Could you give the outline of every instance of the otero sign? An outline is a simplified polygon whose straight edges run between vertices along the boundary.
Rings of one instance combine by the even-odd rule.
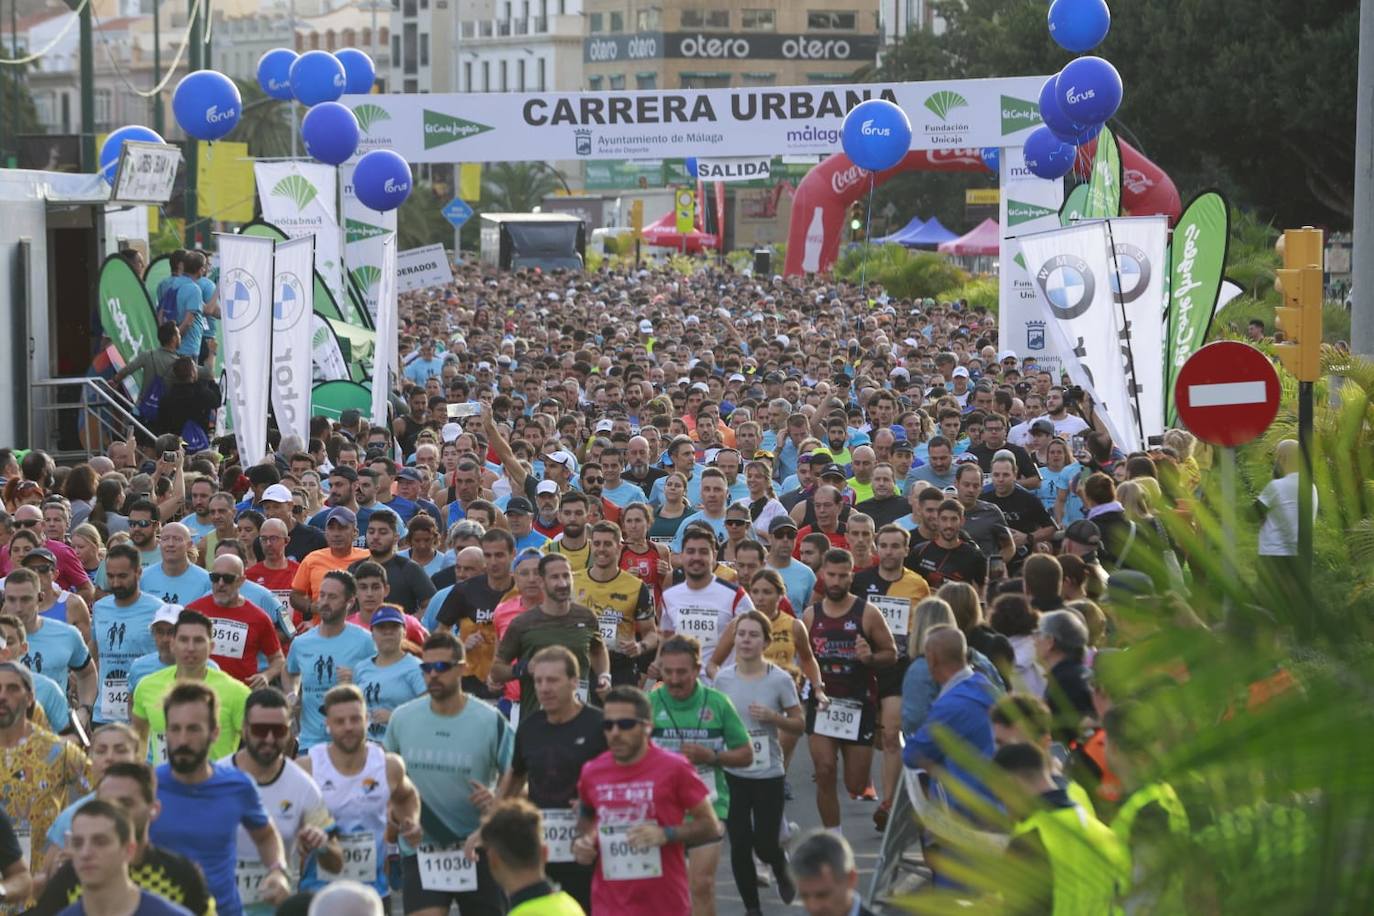
[[[786,155],[825,155],[841,150],[840,129],[846,113],[865,100],[879,98],[899,104],[912,122],[912,148],[953,155],[987,146],[1018,147],[1038,120],[1025,101],[1036,98],[1044,78],[1032,76],[1001,79],[647,91],[357,95],[343,100],[351,107],[369,105],[365,148],[392,148],[411,162],[529,161],[568,158],[623,160],[676,158],[708,150],[713,157],[752,157]],[[776,42],[777,53],[836,54],[845,49],[803,36],[722,36],[709,39],[704,52],[729,59],[743,51],[736,42],[748,42],[751,57]],[[627,59],[650,50],[647,44],[630,45],[633,35],[594,39],[613,43],[595,51],[601,60]],[[664,34],[661,46],[669,56],[682,53],[674,34]],[[851,55],[864,35],[833,39],[848,44]]]
[[[876,58],[879,44],[877,35],[793,34],[748,34],[689,32],[644,32],[627,35],[597,35],[584,40],[584,62],[594,63],[656,59],[705,60],[775,60],[871,62]]]

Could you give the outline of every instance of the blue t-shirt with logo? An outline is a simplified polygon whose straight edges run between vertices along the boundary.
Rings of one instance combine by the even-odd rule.
[[[323,636],[317,627],[299,636],[292,642],[287,659],[287,673],[301,677],[298,688],[301,717],[299,744],[301,752],[327,740],[322,706],[325,693],[338,683],[339,668],[348,667],[356,674],[359,664],[375,656],[376,648],[369,632],[355,624],[346,624],[343,631],[331,637]]]
[[[79,670],[89,663],[90,657],[87,646],[79,631],[67,623],[40,616],[38,632],[27,635],[28,653],[21,661],[34,673],[42,674],[65,685],[70,671]]]
[[[361,662],[353,672],[354,683],[363,691],[369,714],[376,710],[390,711],[425,693],[427,689],[418,658],[406,653],[400,659],[387,666],[378,666],[373,658]],[[386,724],[374,720],[369,723],[368,735],[370,739],[381,742],[386,732]]]
[[[143,569],[140,580],[140,588],[143,592],[157,596],[162,602],[184,606],[211,593],[209,574],[203,569],[194,565],[188,565],[187,569],[178,575],[171,575],[164,571],[162,563]]]
[[[158,610],[164,602],[158,597],[142,591],[129,606],[119,606],[112,594],[99,599],[92,608],[92,632],[97,643],[100,690],[94,716],[96,723],[129,721],[130,694],[128,690],[129,669],[138,658],[157,649],[150,627]]]

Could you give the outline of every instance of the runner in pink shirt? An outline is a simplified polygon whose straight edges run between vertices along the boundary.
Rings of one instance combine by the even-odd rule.
[[[493,623],[498,643],[503,637],[510,623],[523,612],[540,604],[544,597],[543,579],[539,572],[539,561],[543,555],[539,550],[527,549],[516,557],[513,564],[513,573],[518,594],[498,604],[493,611]],[[505,685],[503,696],[514,704],[520,702],[520,683],[518,678],[514,678]]]

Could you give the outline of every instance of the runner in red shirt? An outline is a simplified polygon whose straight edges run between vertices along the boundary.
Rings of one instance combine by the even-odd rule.
[[[302,623],[302,614],[291,606],[290,600],[293,580],[300,563],[284,554],[289,537],[285,524],[277,519],[268,519],[263,524],[259,537],[265,559],[244,571],[247,579],[268,589],[281,601],[284,607],[291,609],[293,629],[298,631]]]
[[[276,630],[266,612],[240,595],[240,587],[244,579],[243,561],[236,555],[225,553],[215,559],[210,574],[212,592],[186,606],[209,617],[213,624],[213,641],[211,657],[224,671],[254,689],[265,688],[283,672],[285,659]],[[267,658],[267,665],[259,672],[258,661],[259,652]]]
[[[603,726],[610,749],[583,766],[577,790],[582,807],[574,853],[580,864],[597,863],[592,884],[593,911],[628,916],[685,916],[692,911],[685,855],[686,847],[717,840],[722,832],[705,785],[687,759],[651,744],[652,712],[648,697],[635,687],[624,685],[612,688],[605,698]]]

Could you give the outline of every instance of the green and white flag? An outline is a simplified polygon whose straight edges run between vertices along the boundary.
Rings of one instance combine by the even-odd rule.
[[[342,235],[339,219],[336,171],[332,166],[298,159],[294,161],[254,163],[254,171],[264,221],[278,228],[290,238],[315,235],[315,266],[337,305],[344,309],[347,301],[341,253]]]
[[[143,283],[126,260],[118,255],[111,255],[102,266],[98,283],[100,319],[105,336],[109,337],[126,365],[140,352],[153,350],[159,346],[154,305]]]
[[[1122,164],[1118,144],[1112,132],[1104,126],[1098,136],[1096,149],[1093,159],[1086,200],[1083,206],[1082,219],[1110,218],[1120,216]]]
[[[1219,192],[1209,191],[1197,196],[1184,211],[1174,229],[1170,253],[1170,284],[1166,336],[1166,423],[1172,427],[1178,422],[1177,408],[1174,402],[1174,385],[1178,372],[1189,357],[1204,344],[1222,286],[1229,238],[1229,205]]]
[[[1070,191],[1059,213],[1060,226],[1067,226],[1084,217],[1089,189],[1089,185],[1084,183],[1076,186]]]

